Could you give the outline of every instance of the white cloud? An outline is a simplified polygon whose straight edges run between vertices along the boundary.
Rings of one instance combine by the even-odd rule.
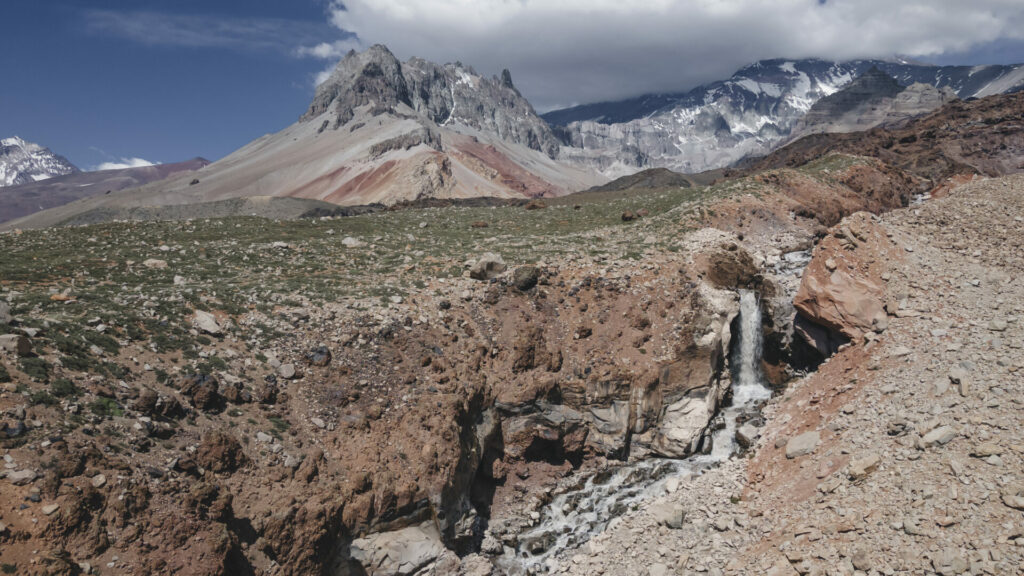
[[[95,167],[94,171],[111,170],[144,167],[160,164],[160,162],[151,162],[147,160],[139,158],[121,158],[120,161],[102,163]]]
[[[313,86],[317,87],[329,78],[338,60],[342,58],[351,50],[361,50],[363,47],[357,38],[350,38],[331,42],[324,42],[311,46],[301,46],[294,53],[300,57],[311,58],[331,61],[329,66],[313,75],[312,80]]]
[[[309,57],[319,59],[339,60],[341,58],[351,50],[357,50],[361,48],[360,44],[355,38],[329,42],[322,42],[313,46],[304,46],[300,47],[296,50],[296,54],[301,57]]]
[[[333,65],[315,74],[313,80],[314,87],[318,87],[329,78],[334,69]]]
[[[1024,3],[1019,0],[781,0],[649,0],[641,3],[616,0],[429,0],[400,2],[393,0],[345,0],[332,6],[331,21],[337,28],[358,34],[363,44],[385,43],[401,58],[416,56],[442,62],[460,60],[487,74],[510,68],[518,86],[540,108],[624,97],[649,92],[675,91],[722,77],[755,60],[774,57],[848,59],[899,55],[924,58],[965,51],[997,40],[1024,38]]]

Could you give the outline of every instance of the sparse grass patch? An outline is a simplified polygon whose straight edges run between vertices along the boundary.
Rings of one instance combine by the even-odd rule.
[[[114,399],[101,397],[88,404],[89,409],[98,416],[105,417],[123,416],[123,410]]]
[[[77,397],[80,392],[78,388],[70,379],[64,378],[57,378],[50,386],[52,394],[58,397]]]
[[[22,371],[33,380],[40,382],[48,382],[52,365],[41,357],[26,357],[19,359],[19,366]]]

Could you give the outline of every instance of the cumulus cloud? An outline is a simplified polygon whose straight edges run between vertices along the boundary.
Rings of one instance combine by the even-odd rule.
[[[104,162],[95,167],[95,171],[112,170],[143,167],[157,165],[161,162],[153,162],[140,158],[122,158],[118,161]]]
[[[358,39],[353,37],[331,42],[322,42],[316,45],[299,47],[295,52],[298,57],[310,58],[331,61],[329,66],[313,75],[313,87],[318,86],[329,78],[335,66],[336,62],[351,50],[360,50],[362,47]]]
[[[331,21],[337,28],[357,34],[362,44],[385,43],[402,59],[415,55],[440,62],[460,60],[488,74],[509,67],[518,87],[541,109],[578,103],[621,98],[645,93],[675,91],[727,76],[746,63],[770,57],[845,59],[901,56],[926,59],[967,50],[993,42],[1024,39],[1024,4],[1018,0],[779,0],[648,0],[642,3],[613,0],[420,0],[411,3],[388,0],[345,0],[331,5]]]

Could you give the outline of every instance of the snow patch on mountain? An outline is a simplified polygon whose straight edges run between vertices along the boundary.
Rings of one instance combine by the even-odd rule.
[[[28,142],[19,137],[15,136],[8,138],[0,139],[0,187],[10,186],[41,181],[56,176],[74,173],[80,171],[66,159],[53,153],[49,149],[34,143]]]
[[[896,79],[903,87],[922,82],[941,90],[951,89],[961,98],[985,96],[1024,89],[1024,66],[930,66],[897,61],[867,61],[832,62],[816,59],[800,60],[765,60],[742,68],[728,79],[698,87],[686,93],[646,96],[623,101],[592,104],[547,113],[542,117],[559,127],[557,132],[563,144],[558,157],[567,162],[597,170],[612,178],[647,168],[658,167],[690,173],[725,167],[747,156],[764,154],[786,141],[799,120],[821,99],[835,94],[873,67]]]

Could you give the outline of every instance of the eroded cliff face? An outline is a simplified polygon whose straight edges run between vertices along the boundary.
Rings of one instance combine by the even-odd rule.
[[[536,269],[538,286],[519,290],[510,273],[487,285],[480,302],[454,303],[445,313],[447,325],[458,326],[459,337],[438,338],[415,327],[408,333],[397,332],[381,344],[431,372],[429,388],[460,390],[449,403],[443,401],[409,412],[404,409],[340,435],[333,447],[342,452],[331,467],[360,461],[368,443],[401,443],[405,457],[396,462],[378,462],[377,478],[386,478],[367,513],[347,514],[346,534],[371,534],[352,543],[351,554],[369,574],[400,574],[424,549],[439,550],[421,543],[430,529],[409,529],[425,521],[436,529],[435,541],[452,550],[475,551],[493,505],[506,506],[515,498],[513,486],[530,477],[560,476],[586,462],[634,459],[657,455],[680,458],[707,449],[708,428],[729,387],[725,367],[731,339],[730,326],[738,311],[737,288],[763,287],[770,283],[732,234],[706,230],[687,240],[679,256],[603,277],[569,270]],[[412,476],[418,479],[418,493],[397,498],[389,492]],[[407,360],[385,371],[385,380],[409,378]]]

